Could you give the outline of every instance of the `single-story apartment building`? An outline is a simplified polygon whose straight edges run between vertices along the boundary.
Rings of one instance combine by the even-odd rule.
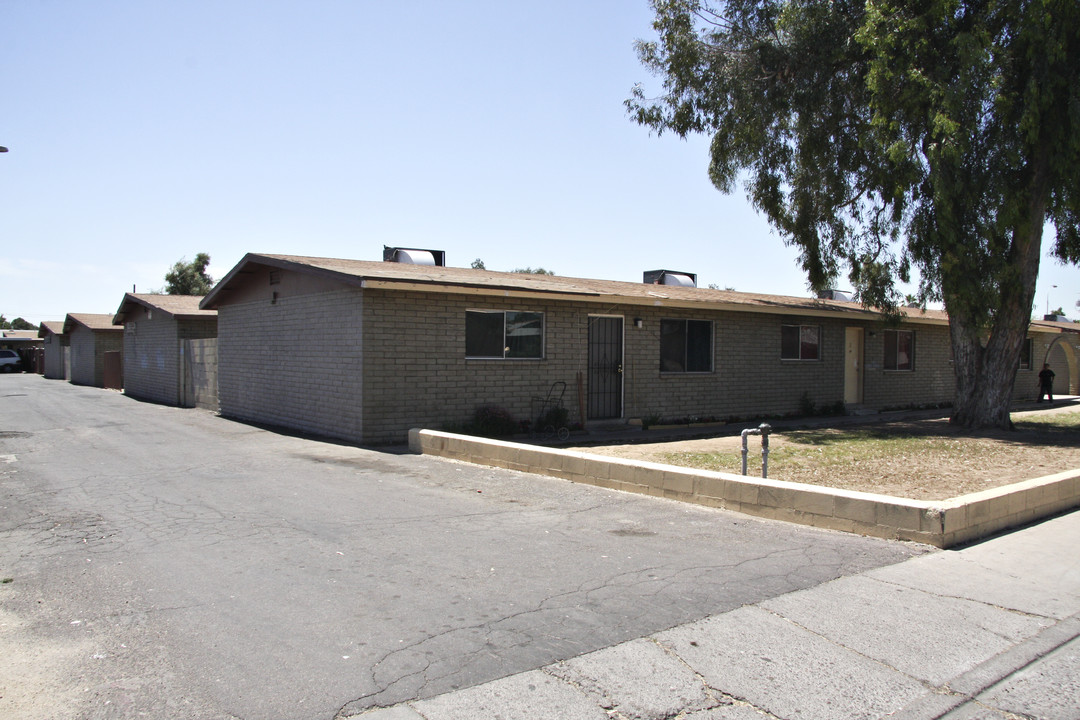
[[[182,407],[216,407],[216,342],[201,342],[217,338],[217,311],[198,308],[203,296],[126,293],[111,322],[123,328],[123,382],[125,394],[139,399]]]
[[[42,339],[44,350],[44,377],[51,379],[68,379],[69,345],[68,338],[64,331],[64,321],[43,321],[39,327],[38,337]]]
[[[496,272],[430,264],[248,254],[207,294],[200,307],[218,310],[220,408],[222,415],[365,443],[403,442],[412,427],[437,427],[468,421],[479,406],[498,405],[522,422],[533,419],[536,403],[554,383],[566,383],[565,405],[573,422],[624,421],[634,418],[762,418],[839,405],[873,410],[949,403],[954,389],[947,317],[942,312],[911,310],[899,325],[889,325],[880,314],[849,301],[764,295],[695,287],[692,274],[654,270],[640,283]],[[1018,394],[1034,398],[1036,364],[1055,343],[1075,357],[1080,345],[1064,328],[1033,324],[1024,372],[1033,382],[1017,381]],[[1074,366],[1068,381],[1077,384]]]
[[[72,384],[119,388],[121,384],[120,356],[123,350],[123,328],[113,324],[113,314],[69,313],[66,317],[62,333],[68,337],[69,347],[69,379]],[[106,367],[109,352],[116,361],[116,367]]]

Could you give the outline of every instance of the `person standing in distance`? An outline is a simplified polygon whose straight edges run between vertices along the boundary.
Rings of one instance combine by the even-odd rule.
[[[1037,402],[1042,403],[1044,395],[1047,396],[1049,404],[1053,404],[1053,392],[1052,387],[1055,374],[1050,368],[1048,363],[1044,363],[1043,369],[1038,374],[1040,393]]]

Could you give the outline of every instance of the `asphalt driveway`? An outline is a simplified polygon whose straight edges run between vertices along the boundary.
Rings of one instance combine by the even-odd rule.
[[[120,394],[27,375],[4,375],[0,380],[0,715],[5,718],[268,718],[320,720],[466,687],[554,662],[929,551],[924,547],[811,529],[542,477],[294,437],[226,420],[209,413],[140,403]]]

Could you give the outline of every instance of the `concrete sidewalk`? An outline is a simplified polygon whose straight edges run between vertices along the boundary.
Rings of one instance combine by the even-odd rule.
[[[1080,514],[1075,512],[960,550],[938,552],[796,592],[520,674],[443,695],[362,713],[363,720],[586,719],[654,720],[666,719],[719,720],[889,718],[894,719],[1005,720],[1018,718],[1080,719]]]

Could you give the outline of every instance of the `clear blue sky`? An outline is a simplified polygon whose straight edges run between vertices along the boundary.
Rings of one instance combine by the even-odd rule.
[[[0,313],[37,323],[73,312],[115,312],[125,291],[160,289],[171,263],[204,250],[212,256],[211,275],[222,277],[247,251],[380,260],[383,245],[444,249],[451,265],[464,266],[481,257],[490,270],[540,265],[562,275],[638,281],[643,270],[662,268],[696,272],[700,282],[750,291],[804,296],[807,290],[795,256],[739,194],[722,196],[707,181],[706,139],[657,138],[628,120],[622,103],[636,81],[660,87],[635,58],[633,41],[652,36],[646,0],[549,0],[543,3],[326,1],[0,0],[0,143],[11,150],[0,159]],[[1036,300],[1038,314],[1049,304],[1080,316],[1080,272],[1045,259]]]

